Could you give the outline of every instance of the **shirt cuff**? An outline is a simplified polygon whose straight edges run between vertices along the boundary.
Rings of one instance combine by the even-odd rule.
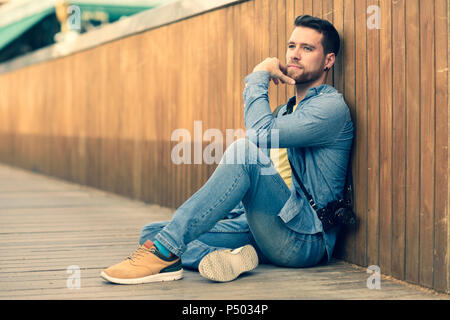
[[[246,85],[257,84],[265,83],[268,86],[270,79],[270,73],[266,71],[257,71],[250,74],[245,77],[244,81]]]

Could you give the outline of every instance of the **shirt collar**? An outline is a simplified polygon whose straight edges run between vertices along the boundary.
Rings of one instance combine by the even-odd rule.
[[[318,95],[322,93],[330,93],[335,91],[337,90],[333,87],[327,84],[323,84],[312,88],[309,88],[303,100],[305,100],[311,97]]]
[[[292,110],[296,103],[296,97],[295,95],[289,99],[287,103],[287,110],[288,110]],[[292,111],[288,112],[290,113]]]
[[[311,88],[308,89],[306,94],[302,101],[304,101],[310,98],[318,95],[324,93],[329,93],[334,92],[337,90],[335,88],[327,84],[324,84]],[[295,105],[296,101],[296,97],[295,95],[289,99],[287,103],[287,106],[285,114],[288,113],[286,114],[292,113],[293,108]]]

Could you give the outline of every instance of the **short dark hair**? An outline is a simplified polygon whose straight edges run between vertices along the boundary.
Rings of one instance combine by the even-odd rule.
[[[325,54],[332,52],[337,56],[340,48],[340,39],[339,34],[333,25],[329,21],[308,15],[301,15],[296,18],[294,23],[295,27],[305,27],[313,29],[317,31],[323,35],[322,41],[322,45],[324,49]]]

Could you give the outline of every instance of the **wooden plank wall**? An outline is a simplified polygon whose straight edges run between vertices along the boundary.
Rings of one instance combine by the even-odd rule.
[[[358,225],[344,233],[339,241],[336,255],[361,266],[379,265],[383,274],[445,292],[449,292],[448,171],[448,0],[256,0],[243,2],[68,56],[0,75],[0,161],[165,206],[177,207],[202,185],[215,168],[194,157],[195,148],[204,148],[215,140],[201,137],[210,128],[220,129],[225,143],[225,130],[243,128],[243,79],[258,62],[269,56],[276,56],[283,60],[295,17],[301,14],[310,14],[325,18],[334,23],[342,37],[342,50],[327,81],[344,94],[356,126],[355,150],[352,157]],[[173,131],[184,127],[191,135],[192,164],[174,165],[171,160],[171,150],[179,141],[170,141]],[[269,92],[272,108],[283,103],[293,94],[293,88],[270,85]],[[378,14],[380,26],[368,29],[367,20]],[[376,6],[380,11],[368,11],[369,6]]]

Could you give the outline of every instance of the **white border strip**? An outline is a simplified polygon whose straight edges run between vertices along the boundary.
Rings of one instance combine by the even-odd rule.
[[[209,11],[232,4],[247,1],[249,0],[178,0],[156,8],[148,10],[105,26],[101,28],[82,34],[71,42],[59,43],[40,49],[0,64],[0,74],[8,72],[45,61],[51,60],[84,50],[115,40],[181,20]]]

